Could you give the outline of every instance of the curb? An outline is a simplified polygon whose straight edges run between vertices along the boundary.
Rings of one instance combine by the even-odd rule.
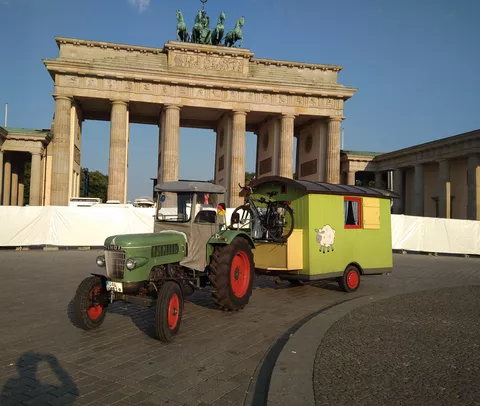
[[[403,294],[419,292],[414,286],[410,288],[397,290],[382,294],[381,293],[357,297],[332,306],[320,312],[301,326],[287,341],[277,359],[271,375],[270,384],[268,388],[268,397],[265,403],[269,406],[289,406],[294,405],[315,406],[315,401],[313,385],[313,374],[316,355],[324,336],[335,323],[356,309],[369,304]]]

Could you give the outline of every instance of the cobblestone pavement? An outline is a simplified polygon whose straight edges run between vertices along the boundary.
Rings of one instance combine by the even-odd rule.
[[[340,320],[327,332],[318,350],[314,370],[314,386],[316,405],[475,405],[480,403],[480,336],[480,286],[466,286],[461,287],[436,289],[423,292],[401,295],[361,307]]]
[[[166,345],[153,338],[153,311],[116,302],[110,309],[105,322],[99,330],[86,332],[75,327],[71,321],[71,300],[80,281],[91,272],[99,271],[93,263],[98,251],[17,252],[0,250],[0,276],[3,288],[0,298],[0,384],[2,405],[18,404],[33,405],[47,404],[146,405],[244,405],[261,404],[262,394],[267,392],[269,366],[271,350],[285,332],[314,312],[353,297],[386,290],[412,286],[419,289],[480,283],[479,260],[475,259],[408,255],[395,255],[395,272],[388,276],[364,277],[359,292],[349,295],[340,291],[337,284],[328,282],[296,287],[284,283],[277,285],[271,280],[261,277],[248,306],[240,312],[223,312],[215,308],[208,292],[198,292],[186,302],[180,333],[172,344]]]

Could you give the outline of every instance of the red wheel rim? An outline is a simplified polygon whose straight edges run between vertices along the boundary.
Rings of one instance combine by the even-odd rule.
[[[103,311],[103,307],[100,305],[96,305],[88,307],[87,311],[88,317],[92,320],[97,320],[101,315]],[[100,287],[96,286],[90,291],[89,296],[93,301],[93,297],[94,293],[96,295],[100,294]]]
[[[359,278],[358,272],[354,270],[350,270],[347,274],[347,286],[351,289],[353,289],[357,287],[358,286]]]
[[[180,302],[179,298],[177,294],[173,294],[170,299],[168,311],[168,323],[170,330],[174,330],[178,323],[179,318],[180,314]]]
[[[242,298],[245,294],[247,292],[250,280],[250,265],[248,257],[245,252],[241,251],[237,253],[232,262],[230,275],[230,279],[232,290],[234,294],[237,298]]]

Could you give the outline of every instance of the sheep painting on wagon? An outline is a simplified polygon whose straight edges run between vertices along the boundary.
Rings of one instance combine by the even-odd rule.
[[[391,200],[399,197],[390,190],[354,186],[338,185],[272,176],[260,178],[250,183],[258,197],[264,196],[273,191],[277,192],[275,199],[289,202],[294,214],[294,230],[285,243],[274,243],[267,241],[255,241],[254,256],[256,271],[276,276],[294,283],[328,279],[336,280],[344,291],[351,292],[357,290],[362,276],[389,273],[393,270],[391,223]]]
[[[317,234],[316,238],[316,242],[320,244],[319,251],[322,251],[322,253],[334,251],[335,234],[335,230],[328,224],[320,229],[314,229]]]

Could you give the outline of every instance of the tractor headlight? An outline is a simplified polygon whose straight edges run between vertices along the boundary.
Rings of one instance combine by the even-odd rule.
[[[105,260],[104,256],[99,256],[96,258],[96,262],[97,266],[102,267],[106,266],[105,265]]]
[[[132,258],[129,258],[126,262],[126,266],[128,270],[132,270],[136,268],[137,264],[136,260]]]

